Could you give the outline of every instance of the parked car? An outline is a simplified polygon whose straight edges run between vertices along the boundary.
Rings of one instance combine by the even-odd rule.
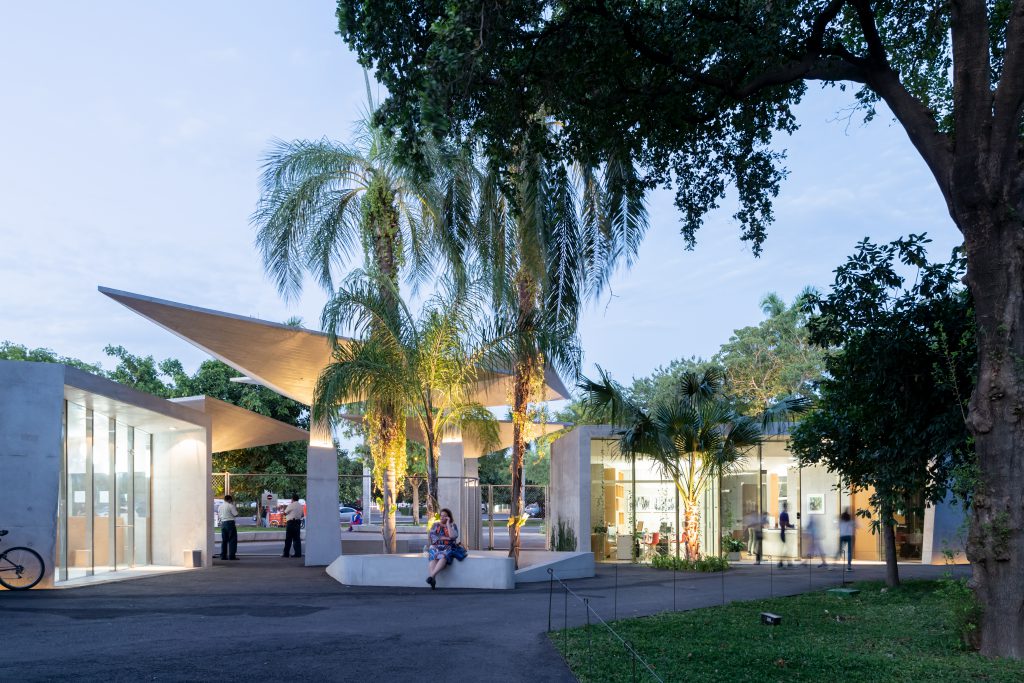
[[[351,524],[352,521],[357,511],[351,507],[340,506],[339,511],[340,523],[345,524]]]
[[[531,517],[543,517],[543,507],[538,503],[534,502],[534,503],[527,504],[523,511]]]

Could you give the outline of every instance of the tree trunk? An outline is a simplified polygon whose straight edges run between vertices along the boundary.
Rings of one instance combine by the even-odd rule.
[[[895,527],[891,505],[881,505],[880,513],[886,564],[886,586],[895,587],[900,585],[897,561],[897,552],[895,536]]]
[[[418,525],[420,523],[419,514],[419,480],[415,477],[412,481],[412,521],[414,525]]]
[[[511,474],[511,484],[509,528],[510,555],[514,560],[517,569],[519,565],[520,536],[518,521],[522,513],[523,485],[523,467],[526,444],[526,431],[531,390],[538,363],[543,362],[533,350],[535,339],[533,316],[536,308],[536,286],[524,272],[516,277],[517,299],[516,319],[518,343],[521,350],[513,369],[513,402],[512,409],[513,435],[512,454],[510,466]]]
[[[513,418],[513,435],[512,454],[510,466],[511,474],[510,512],[509,517],[509,541],[510,545],[509,556],[514,559],[515,567],[519,567],[520,529],[518,521],[522,513],[523,465],[526,442],[525,424],[528,417],[529,389],[528,369],[524,371],[517,368],[514,375]]]
[[[978,208],[973,214],[957,216],[959,225],[967,227],[968,283],[974,297],[978,338],[978,380],[971,398],[968,425],[974,436],[979,472],[974,494],[966,554],[973,566],[973,586],[982,611],[979,633],[981,654],[1019,659],[1024,655],[1024,421],[1024,393],[1021,386],[1024,373],[1024,236],[1019,215],[1013,217],[1007,206]]]
[[[695,560],[699,558],[701,545],[700,540],[700,507],[698,501],[688,501],[682,500],[683,508],[683,525],[685,536],[686,559]]]
[[[395,554],[397,550],[396,523],[396,510],[394,494],[396,485],[396,474],[394,464],[390,461],[384,470],[383,481],[382,534],[385,554]]]
[[[427,440],[426,466],[427,470],[427,511],[428,519],[433,519],[435,515],[439,514],[440,507],[438,499],[438,473],[439,445],[432,436],[428,435]]]

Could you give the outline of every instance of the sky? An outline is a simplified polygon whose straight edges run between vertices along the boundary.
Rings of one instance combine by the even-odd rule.
[[[250,218],[258,199],[261,160],[273,138],[348,138],[366,103],[362,69],[336,32],[333,2],[317,2],[0,3],[0,339],[113,367],[102,348],[117,343],[136,354],[179,358],[192,370],[208,356],[96,292],[99,285],[278,322],[296,315],[315,328],[326,296],[309,286],[297,302],[284,302],[262,270]],[[789,175],[775,204],[776,219],[759,259],[739,237],[732,200],[707,218],[694,251],[686,251],[670,192],[658,191],[649,196],[650,229],[634,269],[616,274],[609,292],[587,308],[581,327],[586,375],[599,363],[625,384],[679,357],[712,356],[736,329],[761,321],[760,299],[771,291],[790,301],[808,284],[826,290],[836,269],[864,236],[879,242],[926,231],[933,240],[930,257],[943,260],[961,240],[927,169],[900,128],[883,109],[870,125],[851,112],[852,94],[811,86],[797,113],[802,130],[777,140],[778,148],[787,150]]]

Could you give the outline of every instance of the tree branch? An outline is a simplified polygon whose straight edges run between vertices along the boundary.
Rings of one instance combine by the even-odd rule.
[[[1024,106],[1024,0],[1016,0],[1009,19],[1006,35],[1006,49],[1001,76],[994,96],[992,140],[993,171],[1003,177],[1017,164],[1020,145],[1020,124]]]
[[[939,130],[937,122],[932,112],[910,93],[901,83],[897,74],[888,65],[870,72],[867,83],[886,103],[903,126],[911,142],[919,152],[935,178],[948,207],[952,208],[952,196],[951,191],[953,167],[953,151],[951,139]]]
[[[982,155],[972,154],[956,155],[957,162],[964,164],[962,171],[966,177],[980,177],[981,169],[974,166],[985,155],[987,144],[977,145],[977,136],[988,136],[991,124],[991,77],[989,59],[988,17],[985,0],[951,0],[951,30],[953,54],[953,77],[954,119],[956,134],[955,149],[968,149],[973,148],[982,150]]]

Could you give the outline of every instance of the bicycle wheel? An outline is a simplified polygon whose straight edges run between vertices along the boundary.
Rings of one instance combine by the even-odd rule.
[[[0,584],[10,590],[27,590],[32,588],[42,579],[45,565],[41,556],[35,551],[26,547],[11,547],[0,553]]]

